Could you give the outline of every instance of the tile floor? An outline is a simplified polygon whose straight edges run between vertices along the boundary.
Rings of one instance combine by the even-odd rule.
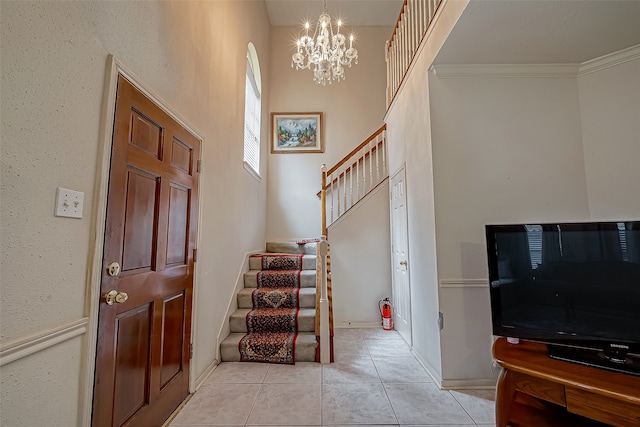
[[[170,427],[215,426],[334,426],[350,425],[455,427],[494,426],[494,392],[490,390],[467,390],[447,391],[439,390],[426,372],[413,356],[404,340],[394,331],[385,331],[381,329],[335,329],[335,363],[323,365],[316,363],[299,363],[295,365],[275,365],[256,363],[221,363],[170,423]]]

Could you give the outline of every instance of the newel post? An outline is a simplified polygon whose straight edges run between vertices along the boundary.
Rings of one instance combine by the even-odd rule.
[[[318,245],[320,260],[321,258],[321,278],[320,315],[320,362],[323,364],[327,364],[331,363],[330,348],[331,343],[330,338],[329,311],[328,289],[327,276],[327,265],[328,243],[325,235],[323,235]]]
[[[323,163],[321,167],[322,175],[321,198],[321,235],[327,237],[326,212],[326,189],[327,171],[326,164]]]

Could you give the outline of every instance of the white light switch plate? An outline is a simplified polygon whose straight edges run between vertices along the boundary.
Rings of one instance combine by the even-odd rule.
[[[83,206],[84,193],[67,189],[60,187],[57,188],[56,198],[55,215],[61,217],[82,218]]]

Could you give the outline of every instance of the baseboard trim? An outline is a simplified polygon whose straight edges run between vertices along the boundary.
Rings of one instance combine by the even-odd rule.
[[[6,343],[0,344],[0,366],[2,366],[54,346],[58,344],[87,333],[88,316],[53,328],[44,330],[35,334],[20,338]]]
[[[355,322],[334,322],[334,326],[336,329],[365,328],[377,328],[381,327],[381,322],[361,322],[363,323]]]
[[[436,385],[442,390],[442,379],[432,366],[428,363],[417,353],[412,349],[411,351],[414,356],[418,362],[426,371]]]
[[[466,389],[495,389],[496,385],[496,381],[489,379],[463,379],[459,380],[442,380],[441,384],[441,388],[445,390]]]
[[[196,378],[195,382],[195,386],[194,390],[191,390],[191,393],[195,393],[206,380],[214,371],[220,363],[218,359],[214,359],[212,363],[208,365],[202,373]]]

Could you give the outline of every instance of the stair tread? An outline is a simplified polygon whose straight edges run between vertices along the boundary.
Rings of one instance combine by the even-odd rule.
[[[299,309],[297,318],[298,334],[295,345],[296,361],[302,361],[315,362],[317,342],[315,335],[316,299],[316,243],[299,244],[293,243],[267,243],[265,252],[252,255],[249,259],[249,271],[244,273],[244,288],[238,292],[236,296],[239,308],[229,316],[229,323],[231,334],[220,344],[221,360],[227,362],[240,361],[240,353],[238,347],[239,342],[247,333],[246,317],[252,309],[252,294],[257,286],[257,275],[262,269],[262,261],[260,256],[272,256],[276,254],[283,254],[298,255],[303,254],[300,275]]]
[[[296,362],[315,362],[315,358],[317,343],[315,332],[298,332],[298,335],[295,346],[296,350]],[[221,344],[220,348],[221,352],[221,360],[224,362],[236,362],[240,361],[240,354],[238,348],[239,341],[247,334],[243,333],[231,333]]]
[[[262,270],[262,265],[261,256],[289,255],[298,256],[301,254],[274,253],[270,253],[266,252],[251,255],[249,259],[249,269]],[[316,267],[316,254],[305,254],[302,258],[302,270],[311,270],[315,271]]]
[[[230,315],[229,323],[231,332],[236,333],[247,333],[246,317],[251,309],[247,308],[240,308]],[[315,331],[315,308],[300,308],[298,314],[298,332],[304,332]]]
[[[303,288],[316,287],[316,270],[301,270],[300,275],[300,287]],[[255,289],[257,286],[257,274],[262,270],[250,270],[244,274],[244,288],[250,288]]]
[[[299,311],[298,316],[299,318],[304,317],[315,317],[315,307],[313,308],[300,308]],[[235,311],[235,312],[231,314],[231,317],[239,317],[246,318],[246,315],[253,309],[245,308],[240,308]]]
[[[299,297],[300,308],[314,308],[316,301],[316,288],[300,288]],[[244,288],[238,292],[238,308],[252,308],[252,294],[257,288]]]
[[[316,254],[316,243],[312,242],[304,244],[298,244],[294,242],[266,242],[266,253],[289,253],[298,254],[302,253],[307,254]]]

